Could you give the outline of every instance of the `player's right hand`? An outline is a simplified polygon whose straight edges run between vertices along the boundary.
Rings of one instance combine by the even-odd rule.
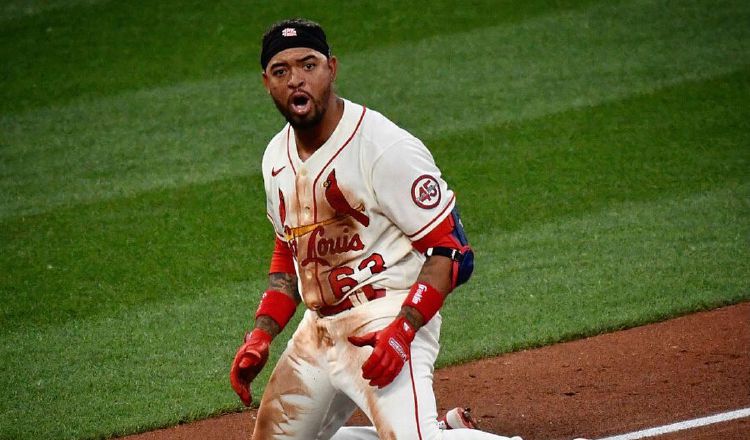
[[[397,317],[393,322],[382,330],[368,333],[361,336],[348,336],[349,342],[358,347],[373,346],[373,351],[362,367],[363,378],[369,381],[369,385],[382,388],[390,384],[396,377],[410,357],[410,346],[415,336],[415,331],[411,324],[403,317]]]
[[[231,385],[242,401],[245,406],[250,406],[252,402],[252,398],[250,386],[251,383],[264,366],[269,357],[269,348],[272,338],[270,334],[264,330],[257,328],[251,332],[246,334],[244,344],[238,349],[230,370],[230,379]]]

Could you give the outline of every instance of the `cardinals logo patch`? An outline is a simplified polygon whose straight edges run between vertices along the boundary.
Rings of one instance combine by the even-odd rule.
[[[430,209],[435,207],[439,204],[441,197],[441,193],[439,183],[433,176],[427,175],[423,175],[414,180],[411,190],[412,198],[416,205],[424,209]]]

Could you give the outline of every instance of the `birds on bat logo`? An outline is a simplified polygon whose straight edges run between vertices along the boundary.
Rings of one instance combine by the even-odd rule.
[[[315,263],[327,267],[333,266],[332,262],[327,259],[328,256],[362,250],[365,246],[358,232],[350,231],[346,228],[339,232],[335,227],[332,231],[328,226],[337,223],[346,218],[351,218],[365,227],[369,226],[371,220],[364,212],[364,206],[353,207],[347,200],[338,184],[335,169],[328,174],[324,182],[324,198],[335,212],[333,217],[313,223],[294,227],[284,226],[286,239],[296,255],[298,248],[298,239],[310,234],[308,238],[304,241],[307,251],[304,256],[300,256],[301,260],[300,265],[305,266]],[[283,193],[279,190],[280,208],[280,215],[283,224],[287,216],[284,202]]]

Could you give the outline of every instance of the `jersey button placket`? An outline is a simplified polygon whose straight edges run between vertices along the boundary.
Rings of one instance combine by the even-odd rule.
[[[296,179],[296,185],[300,209],[299,216],[299,225],[312,225],[315,221],[312,208],[313,201],[312,186],[308,177],[309,172],[306,166],[302,165],[299,169]],[[316,276],[316,272],[315,265],[313,264],[301,269],[301,275],[304,279],[303,285],[311,287]],[[302,295],[307,297],[305,303],[310,307],[315,308],[321,306],[320,299],[317,294],[312,294],[312,291],[305,291]]]
[[[308,173],[307,169],[303,164],[300,169],[296,177],[296,185],[299,203],[302,207],[300,214],[300,223],[303,225],[308,225],[313,223],[312,213],[310,209],[311,197],[308,179],[307,177]]]

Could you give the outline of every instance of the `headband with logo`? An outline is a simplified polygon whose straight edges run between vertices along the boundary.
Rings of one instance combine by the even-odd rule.
[[[267,37],[263,42],[260,61],[263,70],[265,70],[269,62],[275,55],[284,50],[291,48],[303,47],[313,49],[328,57],[330,56],[330,49],[327,43],[325,34],[322,30],[314,28],[289,26],[284,28],[279,29]]]

